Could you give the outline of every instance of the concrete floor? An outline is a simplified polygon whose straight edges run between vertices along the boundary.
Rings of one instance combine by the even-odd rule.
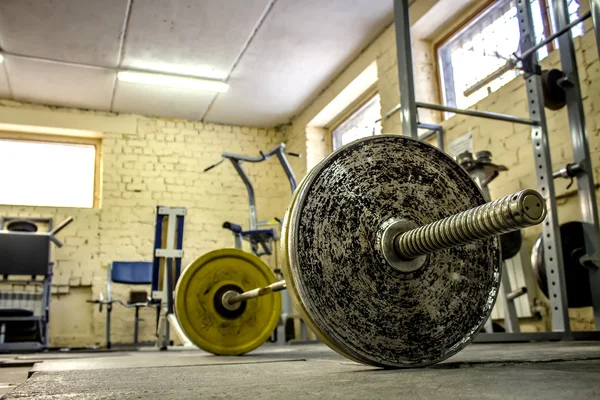
[[[434,398],[452,399],[456,398],[491,399],[521,398],[560,399],[600,398],[600,346],[598,342],[561,343],[473,344],[452,358],[433,367],[407,370],[385,370],[368,367],[347,360],[322,345],[264,346],[249,355],[238,357],[216,357],[197,350],[171,350],[163,353],[150,349],[126,352],[82,353],[51,353],[0,357],[0,382],[23,381],[25,370],[30,370],[30,378],[4,396],[3,399],[103,399],[107,398],[130,399],[152,398],[195,399],[202,397],[222,398],[260,397],[296,399],[301,398]]]

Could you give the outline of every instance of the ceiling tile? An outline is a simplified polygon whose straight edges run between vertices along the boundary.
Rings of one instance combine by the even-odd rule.
[[[74,66],[5,56],[5,62],[14,98],[18,100],[71,107],[105,110],[110,109],[113,84],[116,73],[110,70],[78,67]]]
[[[214,97],[214,93],[202,91],[173,88],[124,82],[118,81],[113,106],[113,111],[118,112],[136,113],[149,116],[157,116],[171,118],[181,118],[193,120],[197,120],[201,119]]]
[[[268,0],[229,0],[225,1],[213,0],[209,1],[185,0],[147,0],[133,2],[124,49],[123,67],[167,72],[176,74],[198,76],[216,79],[226,79],[234,61],[266,7]]]
[[[126,14],[127,0],[62,0],[58,1],[48,0],[1,0],[0,5],[0,45],[5,52],[95,65],[116,67],[118,57],[121,33]]]
[[[303,0],[278,0],[233,73],[230,82],[230,91],[220,94],[206,116],[207,121],[234,124],[247,124],[259,126],[271,126],[285,122],[299,111],[327,85],[335,75],[393,21],[393,1],[356,0],[350,4],[345,0]]]

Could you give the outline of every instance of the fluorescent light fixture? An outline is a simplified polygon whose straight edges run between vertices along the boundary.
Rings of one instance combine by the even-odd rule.
[[[0,64],[4,61],[4,57],[3,54],[0,53]]]
[[[119,80],[127,82],[172,87],[206,91],[215,92],[225,92],[229,89],[229,84],[219,81],[196,78],[145,72],[131,71],[119,71],[117,75]]]

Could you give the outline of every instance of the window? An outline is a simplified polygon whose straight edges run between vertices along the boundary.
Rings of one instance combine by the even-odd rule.
[[[340,123],[332,132],[334,150],[350,142],[360,138],[380,134],[381,132],[381,122],[376,122],[380,117],[381,110],[380,101],[380,95],[376,94]]]
[[[512,53],[517,52],[520,38],[515,0],[499,0],[485,10],[440,45],[437,49],[437,53],[444,104],[454,107],[467,108],[476,103],[514,78],[519,72],[518,70],[508,71],[488,85],[468,95],[464,93],[467,88],[480,81],[505,64],[507,59]],[[536,43],[549,35],[551,26],[547,4],[550,0],[530,0],[531,4]],[[571,21],[578,18],[579,4],[574,0],[569,0],[568,5]],[[552,43],[538,50],[538,59],[545,58],[552,49]],[[580,24],[572,30],[574,36],[583,35],[583,28]]]
[[[28,135],[0,135],[0,204],[13,205],[74,207],[91,208],[98,205],[98,193],[99,177],[97,173],[99,164],[99,140],[78,138],[30,136]]]

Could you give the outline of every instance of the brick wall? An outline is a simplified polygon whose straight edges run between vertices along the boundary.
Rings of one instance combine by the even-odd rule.
[[[51,315],[51,345],[56,346],[86,346],[104,343],[104,315],[84,300],[96,298],[106,290],[106,265],[114,260],[151,261],[154,236],[155,206],[160,205],[186,207],[188,211],[185,224],[183,266],[207,251],[222,247],[233,247],[232,235],[220,227],[224,220],[232,221],[248,226],[248,206],[245,186],[230,164],[225,163],[207,173],[202,173],[203,168],[219,160],[222,151],[255,155],[261,150],[268,150],[282,141],[284,137],[275,130],[220,125],[197,122],[132,116],[135,129],[120,129],[114,114],[40,106],[0,100],[0,108],[22,112],[30,109],[32,121],[39,114],[58,114],[68,126],[70,121],[87,117],[110,120],[111,131],[104,131],[102,142],[102,174],[101,207],[96,209],[8,206],[0,205],[0,215],[52,217],[56,224],[68,216],[74,216],[74,223],[59,234],[65,247],[53,251],[55,269]],[[282,216],[290,196],[288,181],[275,158],[260,164],[244,164],[255,188],[259,221]],[[131,342],[133,335],[133,311],[116,305],[113,314],[113,342]],[[140,336],[141,340],[153,340],[155,314],[150,310],[145,310]],[[126,299],[129,288],[116,284],[116,296]]]

